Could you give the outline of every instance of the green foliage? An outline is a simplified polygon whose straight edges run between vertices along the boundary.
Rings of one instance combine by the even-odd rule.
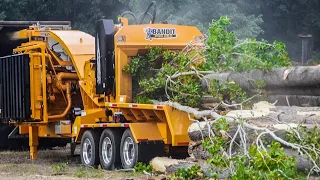
[[[53,170],[55,175],[60,175],[66,173],[67,168],[66,167],[67,164],[63,162],[56,165],[53,165],[51,166]]]
[[[216,80],[211,80],[210,83],[210,95],[217,98],[221,101],[225,100],[229,101],[240,100],[244,100],[246,97],[246,92],[242,90],[242,89],[239,85],[234,83],[233,81],[229,81],[222,83],[220,81]]]
[[[192,71],[191,67],[187,64],[190,62],[190,58],[182,53],[164,49],[160,47],[150,48],[149,47],[148,51],[145,55],[139,56],[132,58],[129,64],[124,67],[123,71],[130,74],[133,78],[133,84],[138,84],[139,86],[133,86],[134,97],[137,97],[134,102],[140,102],[148,99],[144,97],[151,97],[158,100],[164,100],[168,98],[165,96],[165,90],[168,86],[168,77],[180,72],[185,72]],[[175,79],[179,82],[175,83],[169,82],[171,85],[169,91],[173,101],[179,102],[186,105],[193,106],[197,106],[200,101],[202,93],[202,90],[200,86],[199,78],[196,76],[181,76]],[[148,104],[151,101],[147,100]]]
[[[238,158],[235,164],[237,171],[232,177],[232,179],[241,179],[246,178],[261,179],[281,179],[296,178],[297,174],[296,163],[294,157],[288,157],[284,152],[284,148],[277,142],[272,142],[271,145],[268,145],[269,150],[268,151],[260,149],[258,152],[258,147],[252,145],[249,149],[250,158],[248,163],[246,163],[244,158]]]
[[[219,20],[213,21],[209,28],[209,34],[206,43],[208,47],[206,53],[208,59],[206,64],[202,68],[205,70],[209,69],[218,72],[232,71],[237,72],[249,71],[251,70],[258,69],[267,71],[274,67],[283,67],[291,65],[289,59],[287,52],[283,43],[275,41],[272,45],[265,41],[260,42],[255,39],[238,40],[233,32],[229,32],[225,29],[230,25],[230,19],[226,17],[221,17]]]
[[[222,101],[230,102],[235,101],[242,101],[246,98],[246,94],[238,85],[231,81],[223,82],[215,80],[208,83],[210,87],[209,92],[205,92],[202,88],[200,82],[200,77],[195,73],[187,75],[182,73],[193,72],[196,70],[205,71],[221,72],[234,71],[239,72],[259,69],[267,71],[274,67],[281,67],[290,65],[289,59],[286,52],[285,47],[282,43],[275,42],[269,45],[266,41],[259,42],[254,39],[242,40],[238,40],[233,32],[229,32],[225,29],[230,25],[230,19],[226,17],[222,17],[218,20],[216,20],[210,25],[208,38],[206,42],[207,47],[204,51],[202,55],[206,57],[206,61],[193,63],[194,51],[188,54],[164,49],[160,47],[149,47],[147,53],[131,58],[130,63],[125,66],[123,71],[130,74],[133,78],[133,97],[136,97],[134,102],[146,103],[150,103],[148,98],[152,98],[156,100],[170,100],[187,106],[196,107],[200,104],[203,95],[210,95]],[[263,82],[257,82],[258,88],[262,88]]]
[[[289,132],[286,134],[286,136],[289,142],[293,143],[297,143],[303,146],[309,147],[311,149],[307,150],[307,151],[316,162],[320,163],[320,159],[319,158],[314,150],[315,149],[320,149],[320,133],[319,128],[320,127],[316,126],[312,129],[308,129],[308,128],[301,125],[296,128],[295,127],[295,132]],[[297,132],[301,133],[299,137],[297,134],[296,131]]]
[[[219,136],[215,136],[215,137],[210,140],[211,139],[208,139],[202,142],[202,144],[211,155],[214,157],[207,159],[207,162],[215,166],[222,167],[228,167],[229,165],[229,161],[227,157],[223,154],[225,150],[226,147],[227,149],[228,142],[223,138]]]
[[[217,171],[213,173],[213,177],[217,178],[219,174],[219,168],[234,168],[235,172],[234,174],[231,174],[231,178],[236,180],[249,179],[284,179],[293,178],[297,177],[298,173],[297,172],[295,158],[293,157],[288,157],[284,152],[284,148],[277,142],[273,142],[267,146],[268,150],[261,149],[260,147],[254,146],[249,146],[249,152],[248,156],[238,153],[230,158],[231,157],[225,156],[226,150],[229,146],[229,141],[215,133],[216,135],[210,139],[205,140],[202,144],[205,149],[210,153],[211,157],[206,161],[214,166]],[[213,124],[215,131],[223,131],[228,132],[229,128],[229,124],[227,123],[226,119],[221,119]]]
[[[147,97],[142,95],[139,95],[135,97],[134,100],[135,103],[144,104],[153,104],[151,100],[149,100],[151,99]]]
[[[171,180],[185,180],[200,179],[204,179],[205,177],[204,173],[202,171],[200,166],[199,165],[195,165],[187,169],[177,169],[179,170],[175,172],[174,175],[169,178]]]
[[[222,118],[218,120],[214,123],[214,127],[215,131],[220,131],[222,130],[226,132],[229,130],[230,126],[231,125],[227,122],[226,118]]]
[[[220,136],[214,136],[214,137],[210,139],[208,137],[206,140],[202,141],[202,145],[212,156],[211,158],[207,159],[207,162],[215,166],[220,167],[228,167],[229,165],[229,159],[223,154],[228,145],[228,141],[222,137]],[[214,130],[218,132],[221,131],[225,131],[226,133],[229,129],[229,125],[226,120],[225,118],[217,120],[218,121],[214,123]]]
[[[138,162],[134,167],[135,171],[140,173],[145,171],[148,172],[152,172],[152,166],[151,165],[147,165],[141,162]]]
[[[255,80],[254,84],[257,89],[261,89],[266,87],[266,85],[267,85],[265,81],[257,80]]]
[[[207,160],[215,167],[224,168],[230,167],[230,161],[234,165],[235,173],[231,174],[231,178],[236,180],[249,179],[282,179],[295,178],[298,174],[297,172],[295,158],[293,157],[288,157],[284,152],[284,148],[281,147],[280,143],[276,143],[272,142],[268,147],[269,149],[268,151],[260,149],[256,146],[251,146],[249,149],[249,156],[244,156],[240,154],[235,156],[230,159],[229,160],[227,156],[223,156],[223,152],[224,152],[228,145],[226,141],[220,137],[212,137],[213,143],[210,140],[203,144],[208,150],[208,151],[213,157]],[[220,173],[215,171],[214,176],[216,176]]]

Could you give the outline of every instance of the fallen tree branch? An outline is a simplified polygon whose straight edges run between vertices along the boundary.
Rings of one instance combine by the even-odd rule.
[[[208,110],[200,111],[197,109],[186,106],[181,105],[175,102],[160,102],[154,101],[154,103],[161,105],[167,105],[184,112],[186,112],[195,116],[195,118],[211,118],[215,119],[208,124],[208,121],[205,121],[205,126],[197,125],[201,130],[201,138],[204,138],[204,131],[207,127],[211,129],[207,130],[208,136],[210,139],[212,133],[211,124],[215,122],[220,119],[225,118],[229,124],[235,125],[237,127],[237,131],[233,134],[233,138],[229,147],[229,156],[232,155],[232,144],[234,142],[237,135],[240,134],[241,144],[245,146],[243,148],[245,156],[247,153],[246,140],[247,138],[245,134],[245,129],[249,129],[251,130],[260,132],[256,141],[256,146],[260,146],[264,149],[266,149],[264,145],[261,142],[261,137],[267,135],[271,137],[275,141],[279,142],[286,147],[292,148],[299,152],[299,154],[304,154],[308,156],[313,164],[312,170],[316,172],[320,172],[320,168],[310,154],[309,155],[310,148],[306,146],[295,143],[291,143],[285,140],[277,135],[274,130],[270,130],[270,128],[264,127],[260,127],[256,125],[250,124],[240,117],[236,118],[228,116],[222,116],[212,110]],[[316,149],[314,151],[317,155],[320,150]],[[285,124],[291,128],[291,125]],[[287,129],[284,130],[287,131]]]

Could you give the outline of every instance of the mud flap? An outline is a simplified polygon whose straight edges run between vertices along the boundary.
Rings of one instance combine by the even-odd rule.
[[[158,157],[162,157],[165,155],[164,146],[164,142],[162,141],[141,141],[143,142],[139,142],[138,146],[139,150],[139,154],[138,155],[144,163],[149,163],[153,158]]]

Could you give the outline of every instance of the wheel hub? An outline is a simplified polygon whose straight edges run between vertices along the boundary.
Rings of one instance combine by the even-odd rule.
[[[125,163],[129,166],[133,163],[135,156],[135,150],[134,143],[131,137],[127,137],[124,142],[124,155],[123,153]]]
[[[92,146],[91,142],[87,137],[84,141],[83,146],[83,159],[85,163],[86,164],[90,164],[90,163],[92,159]]]
[[[103,161],[107,164],[109,164],[111,162],[112,154],[113,153],[112,150],[112,143],[109,137],[105,137],[102,143],[102,153]]]

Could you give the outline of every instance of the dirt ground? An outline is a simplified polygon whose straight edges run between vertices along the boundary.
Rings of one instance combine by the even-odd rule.
[[[78,147],[75,153],[75,156],[70,156],[70,150],[67,146],[63,148],[56,148],[49,150],[39,150],[39,156],[37,160],[30,160],[28,150],[24,151],[0,151],[0,179],[3,180],[13,180],[11,179],[20,180],[30,179],[61,180],[91,179],[106,179],[119,180],[126,179],[130,180],[143,179],[147,179],[149,178],[145,175],[134,172],[112,171],[106,171],[99,168],[95,169],[91,168],[84,168],[81,164]]]

